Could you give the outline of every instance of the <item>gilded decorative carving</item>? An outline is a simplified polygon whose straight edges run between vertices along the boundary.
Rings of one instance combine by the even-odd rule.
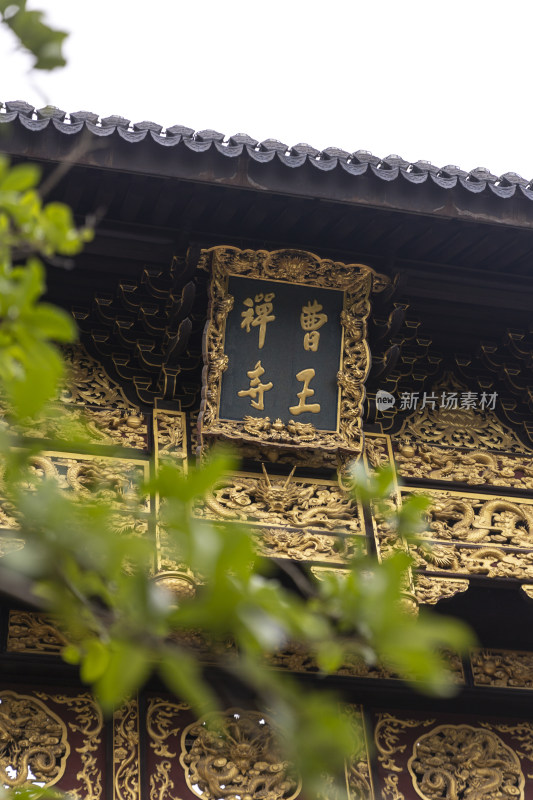
[[[533,552],[505,549],[492,546],[468,546],[437,544],[428,542],[421,545],[410,546],[410,551],[415,560],[415,564],[419,569],[435,572],[481,575],[486,577],[511,578],[521,580],[533,580]]]
[[[0,558],[4,557],[7,555],[20,550],[24,548],[24,540],[6,536],[2,536],[0,539]],[[6,522],[2,521],[2,525],[7,526],[8,522],[10,528],[15,528],[17,524],[15,520],[8,519]],[[2,517],[2,509],[0,509],[0,517]]]
[[[385,559],[399,549],[407,550],[407,545],[403,538],[399,537],[396,527],[373,505],[372,508],[372,515],[377,552],[380,559]],[[401,502],[401,497],[398,492],[383,502],[387,506],[390,513],[394,513],[398,508]]]
[[[57,783],[65,772],[66,762],[70,752],[66,725],[43,701],[31,696],[3,690],[0,694],[0,728],[1,732],[0,751],[0,782],[3,787],[21,787],[32,783],[42,786],[50,786]]]
[[[388,436],[383,435],[365,434],[365,453],[367,465],[371,469],[376,469],[384,467],[391,463],[390,441]]]
[[[410,800],[414,791],[423,800],[467,800],[506,800],[511,797],[521,799],[529,795],[531,777],[529,773],[533,749],[533,726],[528,721],[511,724],[476,719],[469,724],[451,724],[447,721],[439,725],[435,719],[405,719],[389,714],[379,714],[375,730],[375,739],[382,785],[382,800]]]
[[[468,590],[469,585],[469,581],[465,579],[443,579],[432,576],[417,575],[414,587],[415,596],[419,604],[426,604],[433,605],[437,603],[442,599],[446,599]]]
[[[68,642],[64,636],[52,623],[48,618],[41,614],[34,612],[10,610],[9,615],[7,646],[7,652],[50,654],[59,654],[63,648]]]
[[[164,589],[171,594],[178,600],[181,598],[190,598],[195,596],[198,582],[199,582],[190,569],[183,567],[183,569],[167,570],[157,572],[153,579],[155,584]]]
[[[533,547],[533,504],[508,498],[483,495],[470,495],[454,492],[427,489],[422,492],[433,501],[428,513],[429,521],[426,531],[421,534],[424,538],[465,543],[495,545],[499,547]]]
[[[30,457],[29,462],[31,476],[36,479],[54,480],[62,490],[73,493],[84,498],[104,499],[122,512],[127,508],[132,511],[149,510],[149,498],[139,498],[138,487],[148,476],[148,461],[110,458],[102,456],[95,457],[78,454],[73,455],[56,452],[44,451],[38,455]],[[0,506],[0,524],[4,527],[16,527],[16,513],[6,502]],[[30,482],[28,489],[33,488]]]
[[[402,772],[402,768],[397,764],[396,757],[406,751],[406,745],[401,743],[401,737],[404,730],[420,726],[427,727],[435,723],[435,719],[428,719],[422,722],[412,719],[400,719],[388,713],[379,714],[374,733],[374,739],[380,765],[385,772],[382,791],[382,800],[406,800],[405,795],[399,790],[399,776]]]
[[[267,661],[274,668],[297,673],[318,673],[319,669],[316,659],[307,646],[292,642],[284,650],[268,656]],[[343,677],[388,680],[401,680],[400,676],[385,665],[377,663],[368,663],[362,656],[351,652],[334,674]],[[442,655],[453,677],[454,682],[461,684],[465,682],[462,662],[460,657],[455,653],[445,651]]]
[[[76,346],[63,348],[63,352],[68,371],[67,385],[61,394],[61,401],[66,404],[75,404],[85,406],[111,407],[124,410],[138,410],[136,406],[130,402],[119,385],[110,379],[105,370],[97,360],[90,356],[81,344]]]
[[[472,485],[486,485],[505,486],[521,489],[533,490],[533,463],[531,457],[497,454],[479,450],[474,450],[463,452],[457,449],[448,449],[407,441],[398,441],[395,459],[399,473],[403,477],[460,482]]]
[[[182,412],[175,412],[163,411],[156,408],[153,413],[154,435],[154,442],[156,461],[160,459],[169,459],[181,461],[187,457],[186,440],[186,425],[185,414]]]
[[[321,259],[308,252],[291,250],[269,251],[240,250],[234,247],[219,246],[202,252],[199,267],[211,271],[211,306],[205,341],[206,364],[204,394],[200,422],[202,437],[218,437],[264,448],[267,444],[271,451],[304,448],[316,458],[319,453],[326,458],[341,451],[354,455],[361,452],[362,432],[361,423],[364,398],[364,384],[370,365],[366,325],[370,309],[370,293],[385,289],[387,278],[378,275],[367,266],[356,264],[348,265]],[[340,290],[344,293],[344,309],[341,314],[341,323],[344,329],[342,363],[337,378],[340,396],[337,433],[319,431],[310,423],[300,423],[294,420],[284,423],[277,419],[249,416],[238,422],[219,419],[219,407],[222,375],[229,365],[224,346],[226,320],[233,304],[233,298],[228,292],[228,279],[230,275],[267,280],[282,281]],[[306,385],[302,391],[301,403],[313,393]]]
[[[282,651],[268,656],[268,663],[275,668],[300,673],[318,673],[319,669],[316,659],[309,649],[298,643],[292,643]],[[397,679],[398,676],[379,664],[368,664],[361,655],[351,654],[341,666],[335,671],[335,675],[353,678]]]
[[[288,558],[300,561],[320,561],[340,563],[344,562],[353,555],[354,541],[352,537],[343,537],[313,532],[278,529],[263,529],[255,532],[255,539],[258,550],[265,556]],[[366,552],[366,542],[364,536],[358,536],[356,541],[362,553]]]
[[[37,438],[53,438],[64,439],[89,437],[90,443],[119,445],[124,447],[147,450],[147,421],[140,408],[129,401],[120,386],[110,379],[101,365],[87,353],[83,346],[65,348],[63,352],[67,366],[67,384],[61,393],[55,412],[40,420],[28,421],[20,426],[26,436]],[[5,411],[0,408],[0,418]]]
[[[139,720],[138,703],[136,699],[131,699],[113,713],[113,765],[114,769],[113,792],[114,800],[137,800],[140,796],[140,759],[139,736]]]
[[[124,412],[118,409],[95,409],[85,408],[82,413],[86,423],[86,429],[91,437],[96,441],[109,444],[117,444],[124,447],[147,450],[147,430],[146,417],[138,411]]]
[[[470,655],[471,666],[475,685],[525,689],[533,689],[533,652],[484,649],[473,649]]]
[[[155,769],[150,772],[150,800],[178,800],[174,794],[175,784],[171,776],[172,765],[177,756],[177,752],[170,749],[168,739],[179,734],[180,728],[177,718],[180,712],[188,709],[187,704],[170,702],[157,698],[150,698],[147,707],[146,726],[151,750],[157,758]]]
[[[259,712],[237,709],[229,709],[223,713],[211,714],[186,727],[182,733],[180,763],[184,769],[187,785],[195,796],[208,800],[232,799],[236,796],[256,800],[267,797],[271,800],[293,800],[301,791],[301,782],[293,773],[281,752],[272,723],[267,716]],[[208,728],[207,722],[215,717],[219,727]]]
[[[352,723],[354,741],[359,742],[360,746],[356,748],[353,757],[347,761],[345,767],[347,792],[349,800],[373,800],[374,796],[370,768],[363,717],[360,706],[348,705],[342,709]]]
[[[475,728],[469,725],[440,725],[417,739],[414,745],[413,754],[407,764],[416,791],[423,800],[452,800],[459,797],[467,797],[472,800],[506,800],[510,797],[523,799],[525,781],[520,762],[515,752],[494,732],[484,728]]]
[[[49,438],[67,441],[75,439],[86,440],[91,444],[119,445],[124,447],[147,450],[147,432],[146,417],[139,412],[112,408],[101,409],[85,407],[66,407],[57,405],[53,410],[54,413],[42,418],[16,425],[28,438]],[[5,424],[0,419],[0,425]]]
[[[506,427],[498,418],[495,413],[486,409],[482,412],[474,408],[445,408],[438,406],[434,408],[428,404],[422,409],[416,409],[404,421],[399,433],[393,437],[395,441],[409,445],[415,442],[479,450],[484,449],[528,454],[528,450],[511,429]],[[444,376],[442,384],[434,388],[433,392],[438,396],[445,390],[452,389],[463,392],[466,388],[457,381],[454,375],[449,373]]]
[[[39,692],[35,693],[44,701],[48,699],[58,704],[66,706],[74,715],[75,719],[68,719],[68,726],[71,731],[81,734],[82,744],[74,750],[80,755],[82,767],[76,775],[78,785],[75,790],[69,789],[69,794],[81,800],[100,800],[102,793],[103,781],[101,767],[96,755],[102,744],[102,737],[103,719],[101,710],[89,694],[81,694],[73,696],[63,695],[49,695]]]
[[[229,479],[206,499],[205,505],[195,512],[200,516],[218,519],[229,519],[261,523],[265,525],[283,525],[301,529],[312,529],[350,533],[359,533],[361,528],[357,507],[349,495],[336,483],[329,481],[311,481],[303,479],[293,479],[294,469],[287,478],[270,477],[263,465],[263,477],[246,474],[237,474]]]

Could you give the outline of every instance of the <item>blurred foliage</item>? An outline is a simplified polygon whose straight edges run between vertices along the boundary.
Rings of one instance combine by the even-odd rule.
[[[369,664],[382,663],[424,692],[445,695],[455,690],[441,650],[464,651],[472,644],[471,634],[460,622],[421,612],[419,616],[406,612],[410,558],[402,548],[381,564],[373,557],[356,552],[344,573],[325,572],[321,580],[291,561],[273,563],[257,556],[249,531],[235,523],[214,524],[195,517],[192,511],[236,465],[223,453],[186,475],[167,465],[134,497],[118,493],[109,501],[109,487],[96,487],[90,500],[61,492],[54,481],[41,477],[31,465],[40,445],[30,438],[22,448],[17,423],[46,414],[46,405],[56,397],[65,372],[57,344],[74,340],[75,328],[69,314],[41,300],[45,287],[42,259],[76,255],[92,233],[76,229],[70,209],[58,203],[43,204],[38,192],[39,169],[29,164],[12,167],[0,157],[0,386],[15,426],[0,431],[3,502],[16,519],[26,546],[3,560],[1,570],[12,570],[18,598],[24,595],[52,615],[71,643],[63,651],[65,661],[79,666],[82,681],[89,684],[107,714],[156,674],[200,715],[218,707],[213,684],[204,677],[205,655],[263,708],[269,708],[283,732],[286,757],[303,773],[309,791],[332,793],[329,775],[342,776],[344,760],[357,754],[362,742],[354,742],[354,727],[348,716],[338,713],[338,699],[327,691],[314,692],[286,673],[269,668],[269,658],[293,644],[304,648],[315,658],[321,674],[333,673],[355,656]],[[160,496],[161,524],[176,563],[198,578],[195,597],[178,595],[156,582],[152,539],[137,532],[143,521],[139,498],[148,492]],[[392,473],[386,470],[370,476],[355,470],[352,484],[364,506],[377,508],[403,541],[419,528],[426,501],[417,497],[397,511],[391,503]],[[39,12],[26,12],[25,3],[0,1],[0,15],[37,59],[35,67],[49,69],[63,63],[60,50],[64,34],[47,29]],[[10,793],[21,800],[32,800],[43,791],[30,789]]]
[[[76,229],[71,211],[65,204],[53,202],[44,205],[37,189],[41,175],[40,168],[31,164],[22,164],[11,167],[6,157],[0,156],[0,317],[2,321],[0,329],[0,380],[14,414],[20,417],[32,416],[38,413],[50,397],[54,396],[64,373],[62,357],[51,342],[66,343],[75,340],[76,330],[72,317],[64,311],[41,300],[45,287],[45,270],[39,257],[74,256],[91,237],[91,231]]]
[[[26,0],[0,0],[0,21],[6,25],[13,33],[23,48],[34,56],[33,68],[48,71],[65,66],[66,62],[62,52],[64,41],[67,37],[68,33],[51,28],[45,21],[43,12],[36,10],[26,10]]]

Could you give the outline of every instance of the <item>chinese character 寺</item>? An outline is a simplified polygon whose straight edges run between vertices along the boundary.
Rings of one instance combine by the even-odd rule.
[[[304,383],[303,389],[299,392],[297,394],[299,401],[298,405],[289,407],[290,413],[296,416],[304,412],[319,413],[321,410],[320,404],[314,403],[307,405],[306,400],[314,395],[315,391],[309,388],[309,383],[315,375],[315,369],[305,369],[296,374],[296,380]]]
[[[261,364],[261,361],[258,361],[253,370],[247,372],[247,374],[250,379],[250,388],[247,390],[241,390],[237,393],[239,397],[249,396],[252,407],[253,407],[259,410],[264,410],[264,393],[273,388],[273,383],[262,384],[260,380],[265,371]]]
[[[240,314],[243,318],[241,322],[241,328],[245,328],[248,333],[250,332],[250,326],[255,327],[259,327],[259,349],[263,348],[265,341],[266,329],[266,325],[270,322],[275,320],[275,315],[272,314],[273,308],[272,301],[276,293],[271,293],[265,294],[261,293],[254,296],[254,300],[247,298],[242,303],[248,308]]]
[[[300,318],[301,328],[306,332],[304,338],[304,350],[309,351],[317,352],[320,338],[319,329],[327,322],[328,318],[325,313],[320,313],[324,307],[315,300],[311,304],[310,300],[307,305],[303,306]]]

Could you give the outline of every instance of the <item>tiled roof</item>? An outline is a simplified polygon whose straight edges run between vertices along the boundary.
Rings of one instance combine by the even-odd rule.
[[[413,184],[422,184],[430,180],[443,189],[452,189],[459,184],[473,194],[482,192],[487,188],[499,198],[509,198],[518,193],[533,201],[533,183],[512,172],[498,177],[485,168],[476,168],[469,173],[452,164],[439,169],[427,161],[410,162],[394,154],[381,159],[362,149],[352,153],[332,146],[321,151],[307,144],[300,143],[291,147],[273,138],[260,142],[248,135],[239,133],[229,137],[214,130],[195,131],[182,125],[176,125],[166,128],[149,121],[134,123],[120,116],[100,117],[95,113],[82,111],[69,114],[51,105],[38,110],[24,101],[12,101],[0,105],[0,123],[8,123],[17,119],[27,130],[40,131],[52,126],[65,135],[80,133],[83,128],[100,137],[106,137],[116,133],[125,141],[134,143],[149,139],[166,148],[180,147],[195,152],[205,152],[213,148],[227,158],[236,158],[246,152],[253,161],[264,163],[277,161],[293,169],[308,163],[321,172],[330,172],[336,169],[355,176],[370,172],[383,181],[403,180]]]

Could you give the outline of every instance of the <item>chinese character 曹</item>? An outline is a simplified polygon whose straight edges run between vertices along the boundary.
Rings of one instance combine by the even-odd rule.
[[[317,352],[320,338],[319,329],[327,322],[328,318],[325,313],[320,313],[324,307],[316,300],[308,301],[308,304],[302,307],[300,318],[301,328],[306,332],[304,338],[304,350]]]
[[[266,294],[260,293],[253,298],[246,298],[242,303],[247,307],[245,311],[241,312],[242,319],[240,327],[245,329],[249,333],[251,327],[259,327],[259,342],[258,346],[261,350],[265,344],[266,327],[268,323],[275,320],[275,315],[272,314],[273,308],[272,301],[276,293],[270,293]]]
[[[273,383],[262,384],[260,380],[265,371],[261,364],[261,361],[258,361],[253,370],[246,372],[250,380],[250,388],[247,390],[241,390],[237,393],[239,397],[249,396],[252,407],[253,407],[259,410],[264,410],[264,393],[273,388]]]

